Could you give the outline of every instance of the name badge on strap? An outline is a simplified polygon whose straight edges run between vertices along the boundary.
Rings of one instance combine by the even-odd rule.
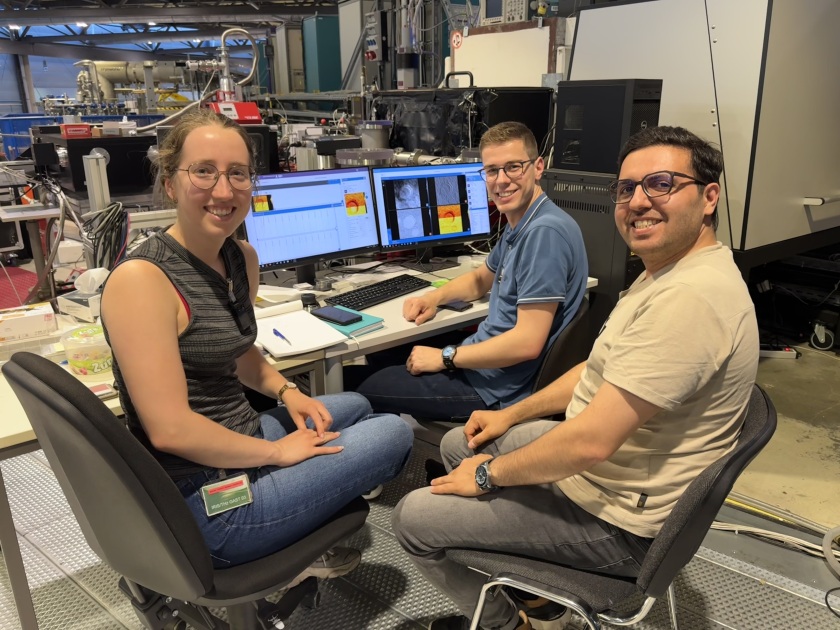
[[[247,473],[244,473],[214,482],[208,483],[201,487],[201,492],[207,515],[212,516],[252,503],[253,498]]]

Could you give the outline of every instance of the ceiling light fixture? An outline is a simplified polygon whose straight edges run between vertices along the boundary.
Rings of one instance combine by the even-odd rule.
[[[21,30],[21,26],[12,24],[13,25],[9,25],[9,30]]]
[[[150,26],[155,26],[158,24],[156,23],[157,22],[151,21],[147,23],[149,27]]]
[[[76,26],[81,28],[85,28],[88,27],[88,24],[84,22],[76,22]]]

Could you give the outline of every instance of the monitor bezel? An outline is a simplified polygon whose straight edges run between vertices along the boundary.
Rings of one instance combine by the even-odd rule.
[[[420,240],[392,245],[386,243],[385,231],[387,230],[387,222],[383,220],[380,214],[378,191],[376,187],[376,173],[391,172],[398,170],[408,173],[413,170],[444,169],[455,171],[468,170],[478,172],[482,167],[481,162],[459,162],[457,163],[412,165],[406,166],[376,167],[371,168],[371,185],[376,209],[380,251],[384,253],[390,253],[415,250],[419,252],[433,248],[488,240],[493,237],[494,229],[492,222],[493,211],[491,207],[491,201],[488,194],[487,206],[488,226],[488,231],[481,233],[441,238],[424,238]],[[475,167],[468,169],[464,167]]]
[[[269,263],[259,262],[259,272],[263,273],[281,270],[295,269],[304,265],[314,265],[318,263],[344,259],[366,254],[376,253],[380,251],[379,236],[379,222],[370,170],[367,166],[359,167],[278,173],[268,173],[258,176],[252,193],[252,197],[259,192],[258,184],[260,179],[281,175],[307,175],[322,174],[326,176],[338,174],[340,176],[348,173],[365,173],[368,177],[371,188],[371,207],[373,211],[376,228],[377,242],[368,246],[298,258],[291,259],[287,261],[273,261]],[[243,220],[242,227],[245,240],[249,240],[246,222]],[[253,211],[253,204],[249,208],[249,216]]]

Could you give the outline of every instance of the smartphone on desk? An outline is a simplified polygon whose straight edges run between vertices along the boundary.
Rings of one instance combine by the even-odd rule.
[[[440,303],[439,308],[461,312],[465,311],[473,307],[473,303],[465,301],[459,300],[454,300],[447,303],[441,304]]]
[[[312,310],[311,314],[328,322],[343,326],[355,323],[362,320],[361,315],[330,306],[317,308]]]

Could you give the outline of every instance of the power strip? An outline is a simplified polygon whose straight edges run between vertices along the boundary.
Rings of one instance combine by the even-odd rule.
[[[795,349],[787,347],[779,350],[760,350],[760,357],[765,358],[776,358],[795,359],[799,358],[799,353]]]

